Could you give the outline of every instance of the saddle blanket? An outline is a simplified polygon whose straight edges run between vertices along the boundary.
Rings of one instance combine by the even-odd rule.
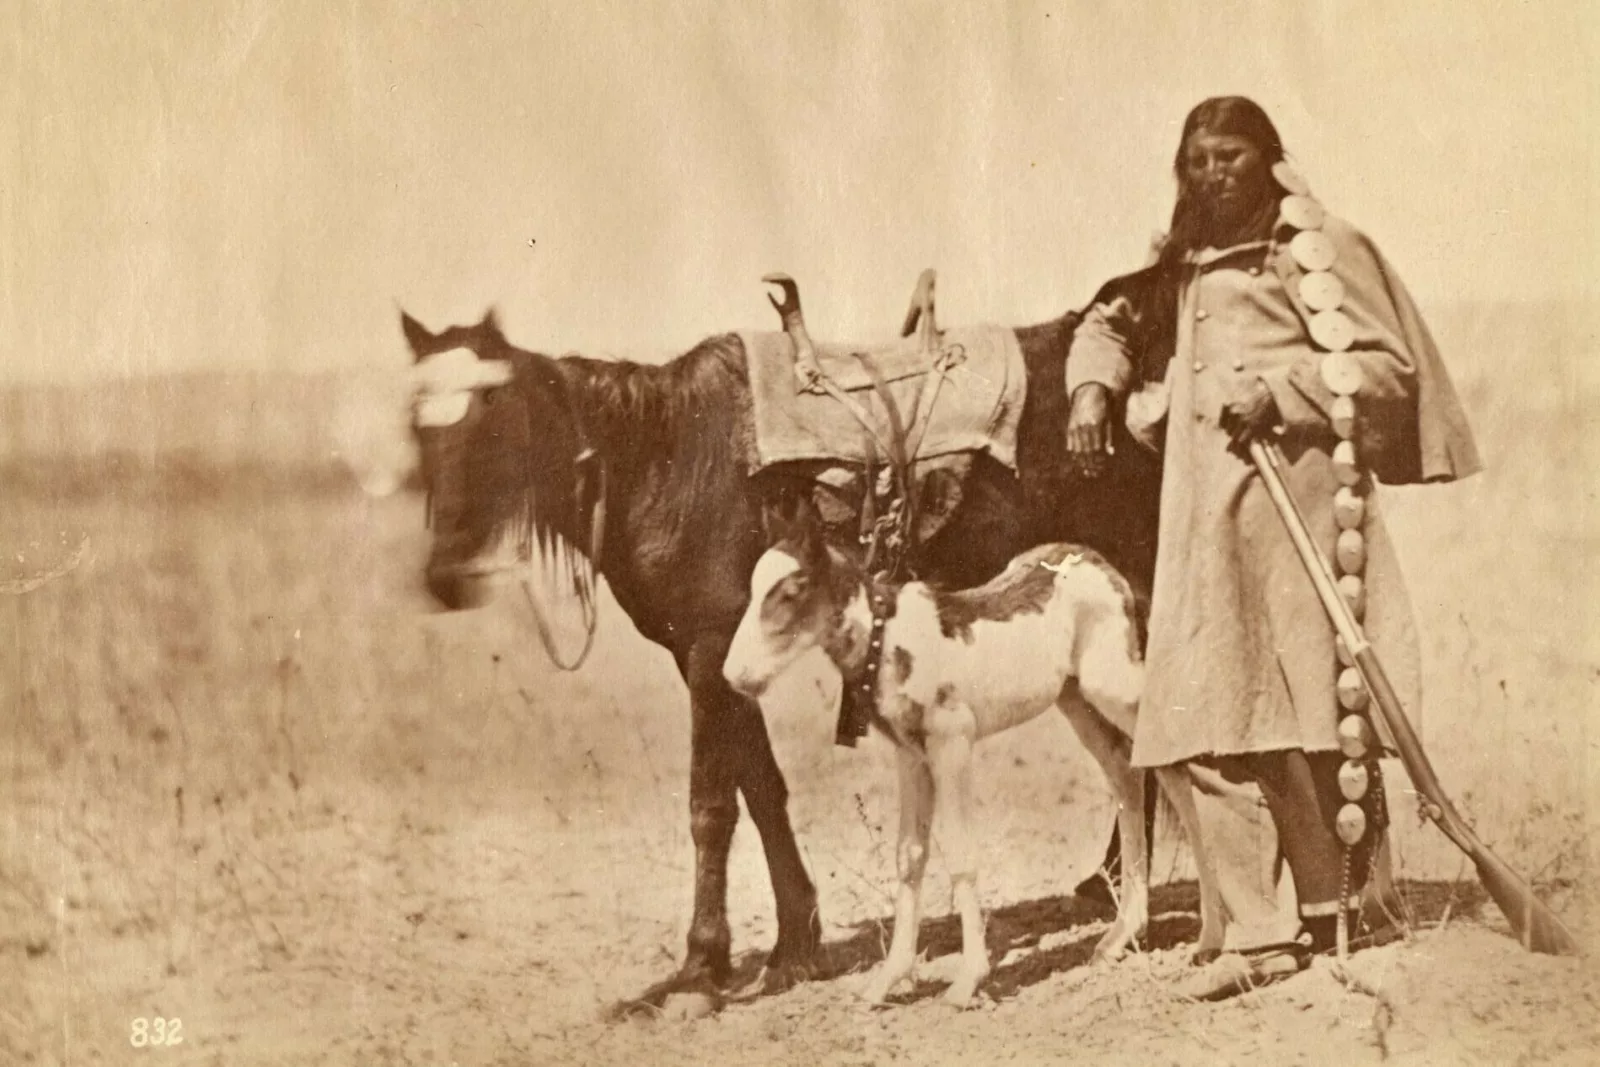
[[[1017,432],[1025,398],[1027,373],[1013,329],[988,324],[944,330],[938,350],[930,352],[919,337],[874,346],[816,342],[816,357],[823,372],[872,419],[876,435],[885,442],[892,439],[888,414],[857,351],[868,354],[886,384],[907,427],[908,448],[916,448],[918,461],[963,452],[982,451],[1014,470]],[[803,460],[831,460],[864,464],[869,458],[869,439],[857,416],[831,394],[803,391],[794,367],[795,345],[786,332],[750,332],[739,333],[745,349],[752,398],[753,440],[752,474],[776,463]],[[941,385],[933,363],[940,352],[950,353],[950,366]],[[878,463],[888,462],[879,449]]]

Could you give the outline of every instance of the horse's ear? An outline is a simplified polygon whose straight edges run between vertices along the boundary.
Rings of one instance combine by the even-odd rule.
[[[414,358],[419,361],[427,354],[426,350],[434,339],[433,335],[416,320],[402,310],[401,315],[402,330],[408,344],[413,352]]]
[[[482,329],[489,337],[504,345],[505,337],[500,325],[497,309],[491,307],[486,313],[480,325]]]

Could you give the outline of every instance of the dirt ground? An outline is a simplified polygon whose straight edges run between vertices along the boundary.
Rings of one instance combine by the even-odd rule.
[[[1600,977],[1591,961],[1526,954],[1470,883],[1406,883],[1421,922],[1412,940],[1352,956],[1344,976],[1326,959],[1289,981],[1215,1006],[1176,999],[1171,991],[1198,925],[1190,882],[1157,893],[1150,949],[1107,968],[1086,965],[1103,921],[1061,893],[1077,871],[1056,861],[1069,842],[1104,826],[1074,820],[1035,782],[1028,817],[1011,820],[984,875],[994,970],[982,1009],[957,1014],[936,997],[959,944],[954,921],[940,916],[925,924],[919,986],[898,1006],[874,1012],[853,997],[859,973],[881,958],[887,931],[883,857],[864,872],[842,826],[836,854],[814,823],[806,834],[828,921],[830,978],[694,1021],[603,1022],[607,1004],[667,972],[680,950],[690,861],[679,810],[575,811],[554,820],[531,793],[516,802],[448,807],[424,783],[333,800],[279,786],[249,805],[201,804],[144,880],[119,875],[105,856],[79,851],[74,893],[8,915],[23,924],[0,947],[22,990],[6,998],[7,1063],[388,1064],[702,1063],[847,1064],[986,1062],[1053,1063],[1511,1064],[1590,1063],[1600,1042]],[[736,941],[748,976],[773,933],[758,852],[744,847],[733,872]],[[133,1018],[181,1018],[183,1043],[159,1049],[129,1047]],[[881,851],[887,793],[877,791],[854,835]]]

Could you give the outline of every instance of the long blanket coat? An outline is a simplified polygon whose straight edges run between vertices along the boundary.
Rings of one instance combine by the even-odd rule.
[[[1280,413],[1279,441],[1290,464],[1285,476],[1318,545],[1331,557],[1335,543],[1332,399],[1317,370],[1324,354],[1311,343],[1297,284],[1301,271],[1284,244],[1261,241],[1191,256],[1177,285],[1177,326],[1164,332],[1171,352],[1162,380],[1150,382],[1152,359],[1137,348],[1158,308],[1138,305],[1174,287],[1139,284],[1096,300],[1078,329],[1066,366],[1067,390],[1098,381],[1128,402],[1129,427],[1142,439],[1160,441],[1164,452],[1158,552],[1149,631],[1147,683],[1133,746],[1136,766],[1161,766],[1198,757],[1292,749],[1326,751],[1338,748],[1335,633],[1260,478],[1218,425],[1221,407],[1257,377],[1270,389]],[[1449,378],[1410,296],[1374,246],[1350,225],[1329,217],[1322,227],[1338,251],[1333,271],[1345,285],[1344,309],[1356,328],[1351,350],[1363,372],[1356,443],[1362,463],[1388,483],[1453,480],[1479,470],[1477,452]],[[1416,715],[1421,703],[1417,643],[1410,605],[1373,488],[1367,494],[1366,631],[1409,713]]]

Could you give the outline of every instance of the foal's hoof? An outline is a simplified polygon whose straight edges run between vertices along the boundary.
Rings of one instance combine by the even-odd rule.
[[[1097,945],[1093,952],[1091,959],[1091,965],[1102,966],[1114,964],[1120,960],[1127,952],[1131,939],[1114,931],[1103,938]]]
[[[945,1005],[951,1008],[962,1011],[971,1010],[979,1006],[980,1002],[976,994],[977,982],[959,980],[948,988],[943,996],[942,1000]]]
[[[858,994],[863,1002],[870,1007],[881,1008],[888,1006],[888,999],[894,989],[904,979],[898,978],[891,981],[886,981],[879,977],[874,977],[861,987]]]
[[[876,982],[860,990],[858,996],[868,1006],[874,1008],[886,1007],[889,989]]]

